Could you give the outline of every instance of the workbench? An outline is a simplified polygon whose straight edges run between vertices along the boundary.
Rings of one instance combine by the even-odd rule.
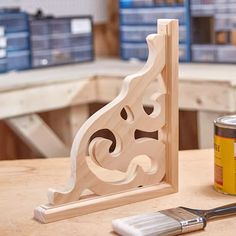
[[[213,150],[198,150],[194,151],[181,151],[179,154],[179,192],[174,194],[123,206],[86,215],[48,224],[43,224],[36,222],[33,218],[33,211],[35,207],[43,203],[47,202],[47,189],[50,187],[55,187],[66,182],[70,171],[69,158],[59,158],[26,160],[0,161],[0,207],[1,211],[0,218],[0,235],[9,236],[17,235],[20,236],[28,236],[32,235],[37,236],[48,236],[53,235],[60,236],[73,235],[78,236],[89,235],[93,236],[102,235],[112,235],[111,220],[135,214],[140,214],[146,212],[152,212],[179,206],[180,205],[195,208],[211,208],[235,202],[235,196],[226,195],[216,192],[213,188],[214,179],[213,174],[214,165],[213,158]],[[231,236],[235,235],[236,227],[236,217],[229,218],[210,222],[205,230],[187,235],[204,236]]]
[[[95,62],[19,72],[13,72],[0,75],[0,119],[5,121],[24,142],[30,147],[38,152],[41,156],[50,157],[68,155],[71,143],[75,134],[78,129],[89,116],[88,104],[95,102],[107,103],[118,95],[123,78],[127,75],[135,72],[143,66],[143,62],[129,62],[116,59],[98,59]],[[179,97],[179,106],[181,110],[193,110],[198,111],[198,136],[200,148],[212,147],[213,127],[212,121],[219,115],[235,113],[236,109],[235,84],[236,86],[236,67],[232,65],[196,64],[180,64]],[[46,111],[55,111],[50,118],[51,120],[51,127],[37,114]],[[63,108],[68,108],[66,114],[59,111]],[[144,101],[145,105],[149,105],[148,101]],[[153,85],[150,90],[154,89]]]

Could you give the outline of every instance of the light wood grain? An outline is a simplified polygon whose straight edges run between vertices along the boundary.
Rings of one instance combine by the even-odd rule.
[[[49,157],[59,157],[63,152],[65,156],[69,154],[69,148],[65,145],[42,119],[38,115],[34,114],[29,114],[31,115],[20,116],[12,118],[7,119],[7,123],[25,142],[34,150],[38,151],[42,156]]]
[[[44,111],[72,106],[81,104],[88,103],[95,100],[95,85],[94,81],[84,80],[79,82],[73,81],[75,82],[61,83],[57,85],[40,86],[32,88],[14,91],[0,93],[0,104],[1,108],[0,113],[0,119],[4,119],[15,116],[37,112]]]
[[[68,158],[26,160],[4,161],[0,161],[0,207],[1,211],[0,218],[0,234],[6,236],[11,236],[15,235],[22,236],[47,236],[52,235],[63,236],[68,235],[72,236],[103,235],[116,235],[112,233],[111,221],[118,218],[149,212],[153,212],[182,205],[188,207],[205,209],[235,202],[235,196],[220,194],[213,189],[214,177],[214,165],[213,150],[200,150],[198,151],[183,151],[179,153],[179,192],[165,196],[123,206],[73,218],[49,224],[41,224],[33,220],[32,210],[35,206],[47,201],[45,193],[48,187],[66,182],[69,172],[70,163]],[[236,224],[235,217],[210,222],[205,230],[188,234],[196,236],[233,236],[236,229]]]
[[[71,177],[66,187],[62,190],[48,189],[49,205],[42,205],[35,209],[35,218],[44,223],[48,223],[54,221],[126,204],[137,201],[170,193],[178,189],[178,91],[177,87],[178,71],[178,20],[158,20],[158,33],[147,36],[149,55],[146,65],[139,71],[128,76],[124,80],[120,94],[110,103],[105,106],[88,119],[76,134],[71,151]],[[155,79],[159,83],[154,93],[148,95],[153,104],[153,110],[151,114],[146,113],[143,106],[143,102],[145,91]],[[110,147],[113,141],[103,137],[92,137],[98,132],[107,129],[115,138],[115,148],[111,152]],[[136,139],[134,133],[139,130],[146,132],[158,132],[158,140],[147,137]],[[143,167],[141,161],[144,157],[150,162],[148,168]],[[85,190],[90,190],[96,197],[83,194]],[[119,175],[114,179],[110,178],[114,172]],[[126,113],[126,117],[122,116],[122,111]]]

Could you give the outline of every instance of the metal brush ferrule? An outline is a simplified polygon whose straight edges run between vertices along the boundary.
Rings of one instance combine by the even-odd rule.
[[[202,229],[206,226],[206,219],[203,217],[196,214],[190,212],[180,207],[171,209],[168,210],[164,210],[160,212],[170,217],[175,219],[180,223],[181,227],[181,233],[185,233],[194,231]]]

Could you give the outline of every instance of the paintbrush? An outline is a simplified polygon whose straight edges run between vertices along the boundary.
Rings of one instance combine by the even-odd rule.
[[[207,221],[217,217],[223,217],[231,215],[236,213],[236,203],[235,203],[208,210],[202,210],[192,209],[184,207],[180,207],[164,210],[158,212],[150,213],[117,219],[112,221],[112,225],[115,232],[123,236],[172,236],[199,230],[205,228]]]

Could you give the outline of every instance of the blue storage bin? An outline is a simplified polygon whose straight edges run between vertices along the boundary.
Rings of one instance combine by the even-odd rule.
[[[120,27],[120,35],[121,41],[126,42],[145,42],[147,36],[150,34],[156,33],[157,29],[156,26],[124,26],[124,25]],[[179,40],[181,43],[186,42],[187,34],[186,26],[180,26],[179,29]]]
[[[63,64],[69,63],[73,61],[72,58],[71,50],[69,48],[67,49],[55,49],[51,51],[51,56],[52,62],[51,60],[52,65]]]
[[[90,46],[84,46],[73,48],[56,49],[52,50],[47,50],[34,52],[32,56],[32,63],[33,67],[39,67],[55,65],[65,64],[69,63],[87,61],[91,61],[93,58],[93,50],[92,46],[88,45]]]
[[[5,27],[5,33],[11,33],[23,31],[27,31],[28,29],[28,16],[26,13],[20,12],[18,13],[0,13],[0,25]]]
[[[179,61],[188,61],[188,54],[187,45],[184,44],[180,44],[179,47]]]
[[[217,46],[217,60],[218,62],[229,63],[235,63],[236,61],[236,46],[232,45],[223,45],[221,46]]]
[[[131,42],[145,42],[147,36],[152,33],[156,33],[157,29],[156,26],[121,26],[120,29],[120,37],[122,41]]]
[[[91,46],[85,46],[83,47],[73,48],[72,52],[70,53],[72,53],[72,57],[74,62],[91,61],[93,58],[93,51]]]
[[[32,66],[35,67],[40,67],[47,66],[52,64],[52,57],[50,51],[46,50],[44,51],[34,51],[32,54]]]
[[[230,15],[228,14],[216,14],[215,17],[215,21],[214,19],[215,25],[214,23],[215,27],[215,31],[219,31],[223,30],[223,31],[232,29],[231,28],[230,19]]]
[[[122,43],[121,46],[121,55],[124,60],[133,59],[146,60],[148,56],[148,48],[146,43],[135,43],[137,44],[131,43]],[[182,61],[187,61],[188,59],[188,53],[187,46],[184,44],[180,44],[179,47],[179,60]]]
[[[33,20],[35,21],[30,21],[30,25],[31,35],[35,36],[39,36],[48,35],[49,33],[49,26],[48,21],[44,20]]]
[[[66,64],[73,61],[72,59],[71,50],[69,49],[53,49],[55,50],[50,50],[38,51],[34,52],[32,56],[32,63],[33,67],[51,66],[53,65]]]
[[[70,43],[71,47],[74,47],[86,45],[92,45],[93,43],[92,35],[90,34],[80,34],[78,35],[71,35],[70,38]]]
[[[197,62],[214,62],[216,59],[216,46],[214,45],[198,45],[196,44],[191,46],[192,54],[192,61]]]
[[[122,43],[121,46],[121,54],[122,58],[126,60],[131,59],[133,59],[146,60],[148,56],[148,48],[146,43],[135,43],[137,44],[131,43]]]
[[[55,35],[50,36],[50,41],[52,50],[53,49],[62,48],[66,48],[70,47],[70,35],[64,34],[66,35],[62,34],[61,35],[57,35],[53,36]]]
[[[154,0],[120,0],[120,6],[121,8],[134,7],[150,7],[154,6]]]
[[[141,25],[149,24],[156,25],[156,23],[157,19],[161,19],[168,18],[178,19],[180,24],[184,24],[185,22],[185,9],[181,7],[177,7],[173,8],[169,7],[162,7],[158,8],[149,8],[125,9],[121,9],[120,12],[120,20],[121,24],[132,25]]]
[[[49,21],[49,33],[52,34],[63,34],[70,33],[71,31],[71,20],[69,19],[53,19]]]
[[[7,41],[7,49],[8,51],[19,50],[25,50],[29,48],[29,33],[27,32],[22,32],[18,33],[14,33],[8,34],[6,35]]]
[[[0,73],[3,73],[7,71],[7,62],[5,58],[4,59],[0,59]]]
[[[35,36],[31,37],[31,47],[33,51],[37,50],[41,50],[50,49],[50,40],[49,36],[45,35],[46,36]]]
[[[231,14],[230,20],[229,24],[230,22],[230,27],[231,29],[235,29],[236,27],[236,15],[234,15],[232,16]]]
[[[7,70],[17,70],[26,69],[30,68],[30,51],[26,50],[28,51],[22,51],[8,52],[7,55]]]
[[[187,27],[185,26],[179,26],[179,41],[180,43],[184,43],[187,42]]]
[[[213,16],[215,12],[215,8],[214,4],[200,4],[196,5],[191,5],[191,15],[194,16]]]

